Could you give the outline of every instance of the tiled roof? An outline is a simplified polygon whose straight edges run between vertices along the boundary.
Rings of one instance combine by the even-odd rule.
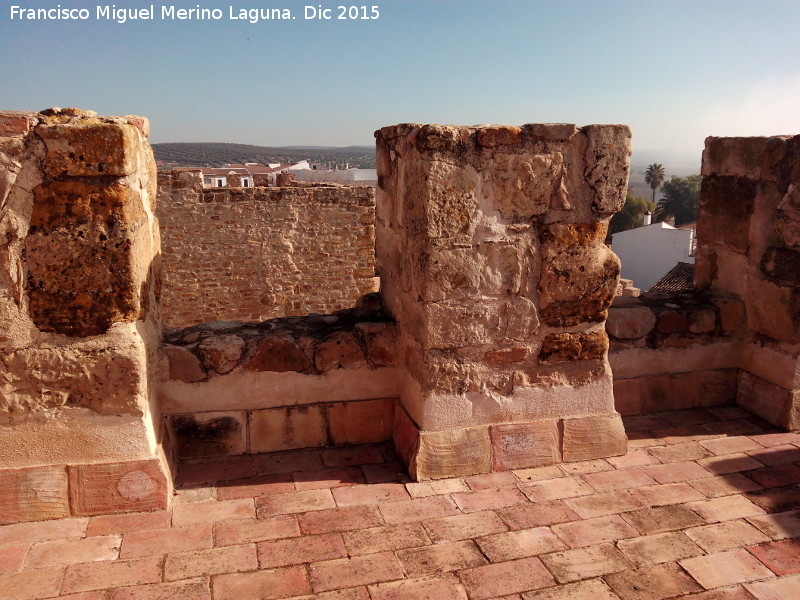
[[[674,267],[649,289],[647,293],[663,293],[686,292],[694,289],[693,281],[694,269],[694,264],[682,262],[680,262]]]

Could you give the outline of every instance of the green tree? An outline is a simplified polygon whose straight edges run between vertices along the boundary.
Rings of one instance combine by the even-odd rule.
[[[699,211],[700,188],[702,179],[701,175],[691,175],[685,178],[674,176],[661,186],[663,197],[658,201],[655,213],[655,221],[662,221],[674,217],[676,227],[696,221]]]
[[[624,231],[638,227],[643,224],[643,216],[649,210],[652,214],[656,209],[656,204],[644,198],[635,196],[632,191],[628,191],[626,197],[625,203],[622,209],[612,217],[609,226],[607,241],[610,241],[612,234]]]
[[[652,202],[655,203],[655,195],[656,191],[662,184],[666,178],[664,167],[661,164],[655,163],[648,166],[645,175],[645,181],[653,190]]]

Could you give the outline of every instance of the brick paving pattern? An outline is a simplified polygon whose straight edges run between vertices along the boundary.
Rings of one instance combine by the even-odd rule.
[[[268,599],[373,600],[663,600],[674,598],[701,600],[800,600],[800,434],[780,432],[737,408],[725,407],[625,418],[631,448],[625,457],[418,483],[407,480],[390,446],[376,445],[243,457],[182,465],[171,511],[67,519],[0,526],[0,599],[7,600],[264,600]]]

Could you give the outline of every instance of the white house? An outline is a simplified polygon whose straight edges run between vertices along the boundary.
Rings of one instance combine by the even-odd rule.
[[[612,239],[612,249],[619,256],[622,266],[621,277],[633,280],[635,286],[643,290],[648,290],[679,262],[694,263],[694,225],[676,228],[664,222],[660,222],[613,234]]]

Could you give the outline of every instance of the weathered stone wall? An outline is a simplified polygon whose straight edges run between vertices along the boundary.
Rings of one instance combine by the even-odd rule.
[[[161,333],[158,300],[160,277],[158,224],[153,213],[156,192],[155,165],[147,138],[147,121],[139,117],[101,117],[74,109],[53,109],[40,113],[0,112],[0,225],[3,235],[0,251],[0,522],[166,507],[168,482],[159,459],[160,435],[154,389],[157,380],[157,350]]]
[[[394,439],[414,478],[425,479],[624,454],[626,447],[624,431],[614,405],[604,321],[617,286],[620,262],[604,243],[609,218],[625,201],[631,133],[623,126],[527,125],[521,128],[400,125],[376,131],[379,187],[376,229],[376,249],[384,304],[398,322],[401,366],[407,374]]]
[[[776,425],[791,429],[800,429],[800,136],[784,137],[726,138],[707,138],[703,159],[700,215],[697,228],[698,244],[695,272],[695,287],[730,293],[744,300],[746,308],[746,329],[742,342],[737,403]]]
[[[328,312],[353,306],[357,297],[377,290],[374,266],[374,189],[367,187],[326,185],[280,188],[202,188],[201,182],[161,176],[157,214],[161,224],[164,277],[162,307],[164,324],[179,327],[218,320],[257,321],[281,316]]]

